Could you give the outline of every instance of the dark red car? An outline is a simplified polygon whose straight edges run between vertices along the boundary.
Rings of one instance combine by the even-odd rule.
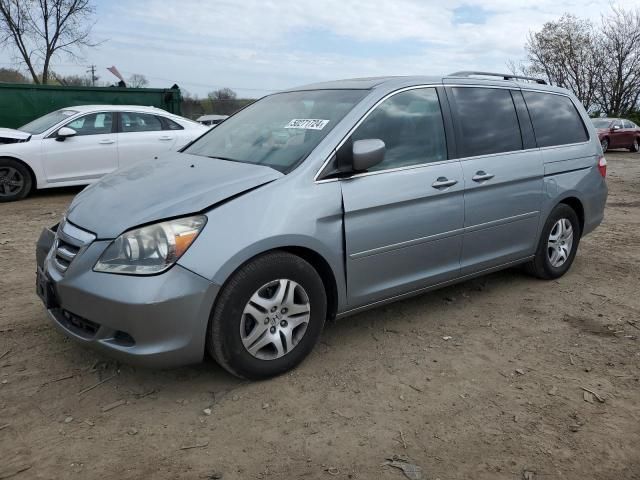
[[[640,151],[640,128],[634,123],[629,120],[613,118],[594,118],[592,121],[597,130],[603,151],[605,152],[610,149],[624,148],[634,152]]]

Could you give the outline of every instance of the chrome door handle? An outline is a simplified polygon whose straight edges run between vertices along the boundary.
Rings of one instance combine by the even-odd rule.
[[[163,136],[159,137],[159,140],[162,141],[168,141],[173,139],[173,137],[169,136]]]
[[[458,183],[458,181],[456,180],[450,180],[445,177],[438,177],[437,180],[432,183],[432,187],[438,189],[442,189],[450,187]]]
[[[489,174],[481,170],[476,172],[476,173],[472,178],[473,181],[477,182],[481,182],[492,179],[494,176],[493,174]]]
[[[98,142],[101,144],[106,145],[115,143],[115,140],[109,139],[105,139]]]

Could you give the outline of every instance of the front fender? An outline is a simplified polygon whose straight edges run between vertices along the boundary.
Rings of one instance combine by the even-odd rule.
[[[339,308],[346,304],[346,293],[343,244],[341,189],[338,182],[319,183],[299,183],[294,179],[286,178],[243,195],[219,206],[206,213],[208,220],[205,228],[191,247],[178,263],[219,285],[223,285],[239,267],[256,256],[269,251],[289,247],[298,247],[310,250],[321,256],[331,268],[337,287]]]
[[[35,176],[36,187],[41,188],[46,185],[46,177],[41,158],[39,142],[35,139],[28,142],[5,145],[0,145],[0,158],[11,158],[21,162],[28,166]]]

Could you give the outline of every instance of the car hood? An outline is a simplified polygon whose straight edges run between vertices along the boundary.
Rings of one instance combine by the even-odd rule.
[[[70,222],[97,235],[98,239],[111,239],[132,228],[143,224],[202,211],[228,199],[280,178],[283,174],[269,167],[221,160],[179,153],[173,153],[151,160],[141,162],[107,175],[76,196],[66,214]]]
[[[18,130],[6,128],[0,128],[0,143],[2,140],[19,141],[23,141],[28,140],[31,136],[31,134]]]

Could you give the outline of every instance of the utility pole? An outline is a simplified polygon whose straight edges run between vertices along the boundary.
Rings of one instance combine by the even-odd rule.
[[[86,72],[91,74],[91,85],[95,87],[95,83],[98,77],[97,78],[95,74],[96,66],[94,65],[90,65],[88,70]]]

